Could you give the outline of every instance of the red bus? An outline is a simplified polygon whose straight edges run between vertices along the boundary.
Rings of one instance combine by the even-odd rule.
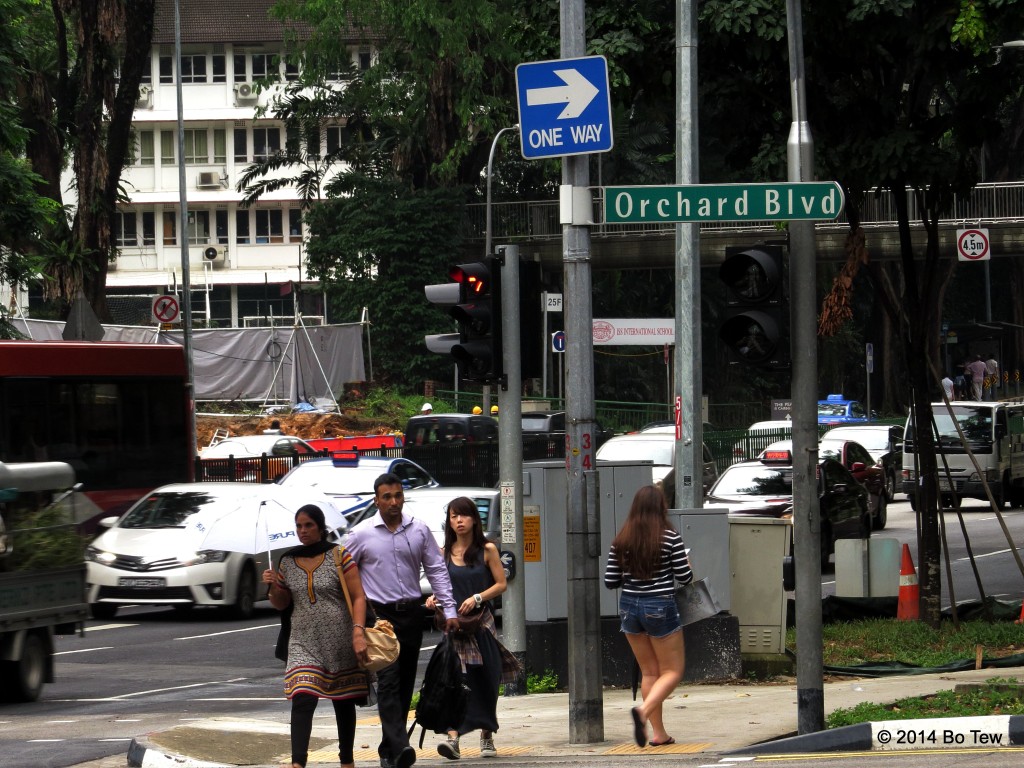
[[[92,534],[100,517],[120,514],[143,495],[162,484],[192,481],[194,474],[193,404],[188,385],[187,366],[182,346],[116,342],[0,341],[0,462],[64,461],[72,465],[84,496],[78,500],[76,518],[83,531]]]

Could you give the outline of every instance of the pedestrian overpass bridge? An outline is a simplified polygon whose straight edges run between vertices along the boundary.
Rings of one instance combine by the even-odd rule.
[[[1024,182],[980,183],[969,192],[955,197],[951,212],[939,221],[941,254],[955,258],[957,229],[988,228],[992,258],[1024,255]],[[593,200],[594,222],[590,227],[592,264],[595,269],[672,268],[675,262],[675,224],[611,224],[602,222],[602,188],[595,186]],[[539,257],[546,270],[560,271],[562,262],[562,226],[559,220],[559,200],[498,202],[491,203],[492,241],[496,245],[509,243],[519,245],[523,255]],[[720,264],[726,246],[743,246],[787,238],[775,221],[700,223],[701,264],[705,266]],[[867,247],[872,260],[899,259],[899,243],[894,195],[888,191],[867,195],[861,211]],[[845,210],[836,221],[815,222],[818,261],[845,261],[844,245],[849,225]],[[486,204],[469,205],[471,249],[486,242]],[[916,253],[923,253],[926,235],[912,191],[906,192],[911,233]]]

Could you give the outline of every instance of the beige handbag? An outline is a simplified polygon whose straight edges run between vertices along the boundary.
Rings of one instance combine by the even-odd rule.
[[[372,672],[376,672],[389,666],[398,659],[400,646],[392,624],[387,620],[378,618],[373,626],[364,627],[364,634],[369,660],[366,664],[359,663],[360,668]],[[335,563],[350,615],[354,617],[351,599],[341,566],[341,556],[340,547],[335,547],[334,552]]]

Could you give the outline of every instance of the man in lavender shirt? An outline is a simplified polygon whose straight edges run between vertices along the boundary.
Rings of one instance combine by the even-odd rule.
[[[382,728],[382,740],[378,748],[382,768],[408,768],[416,761],[416,753],[408,742],[407,717],[413,693],[423,632],[424,610],[419,581],[422,568],[446,617],[445,632],[458,630],[457,613],[447,569],[440,550],[428,526],[420,520],[403,515],[404,497],[402,482],[395,474],[387,473],[377,478],[374,483],[375,499],[378,513],[356,525],[346,539],[345,545],[358,566],[367,598],[377,616],[391,621],[400,643],[400,652],[398,661],[377,673],[378,710]]]

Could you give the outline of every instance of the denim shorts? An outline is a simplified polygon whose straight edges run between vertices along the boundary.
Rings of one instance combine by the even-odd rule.
[[[621,622],[621,632],[628,634],[639,634],[644,633],[654,638],[665,637],[681,629],[681,625],[676,602],[672,596],[642,596],[621,594],[619,612]]]

